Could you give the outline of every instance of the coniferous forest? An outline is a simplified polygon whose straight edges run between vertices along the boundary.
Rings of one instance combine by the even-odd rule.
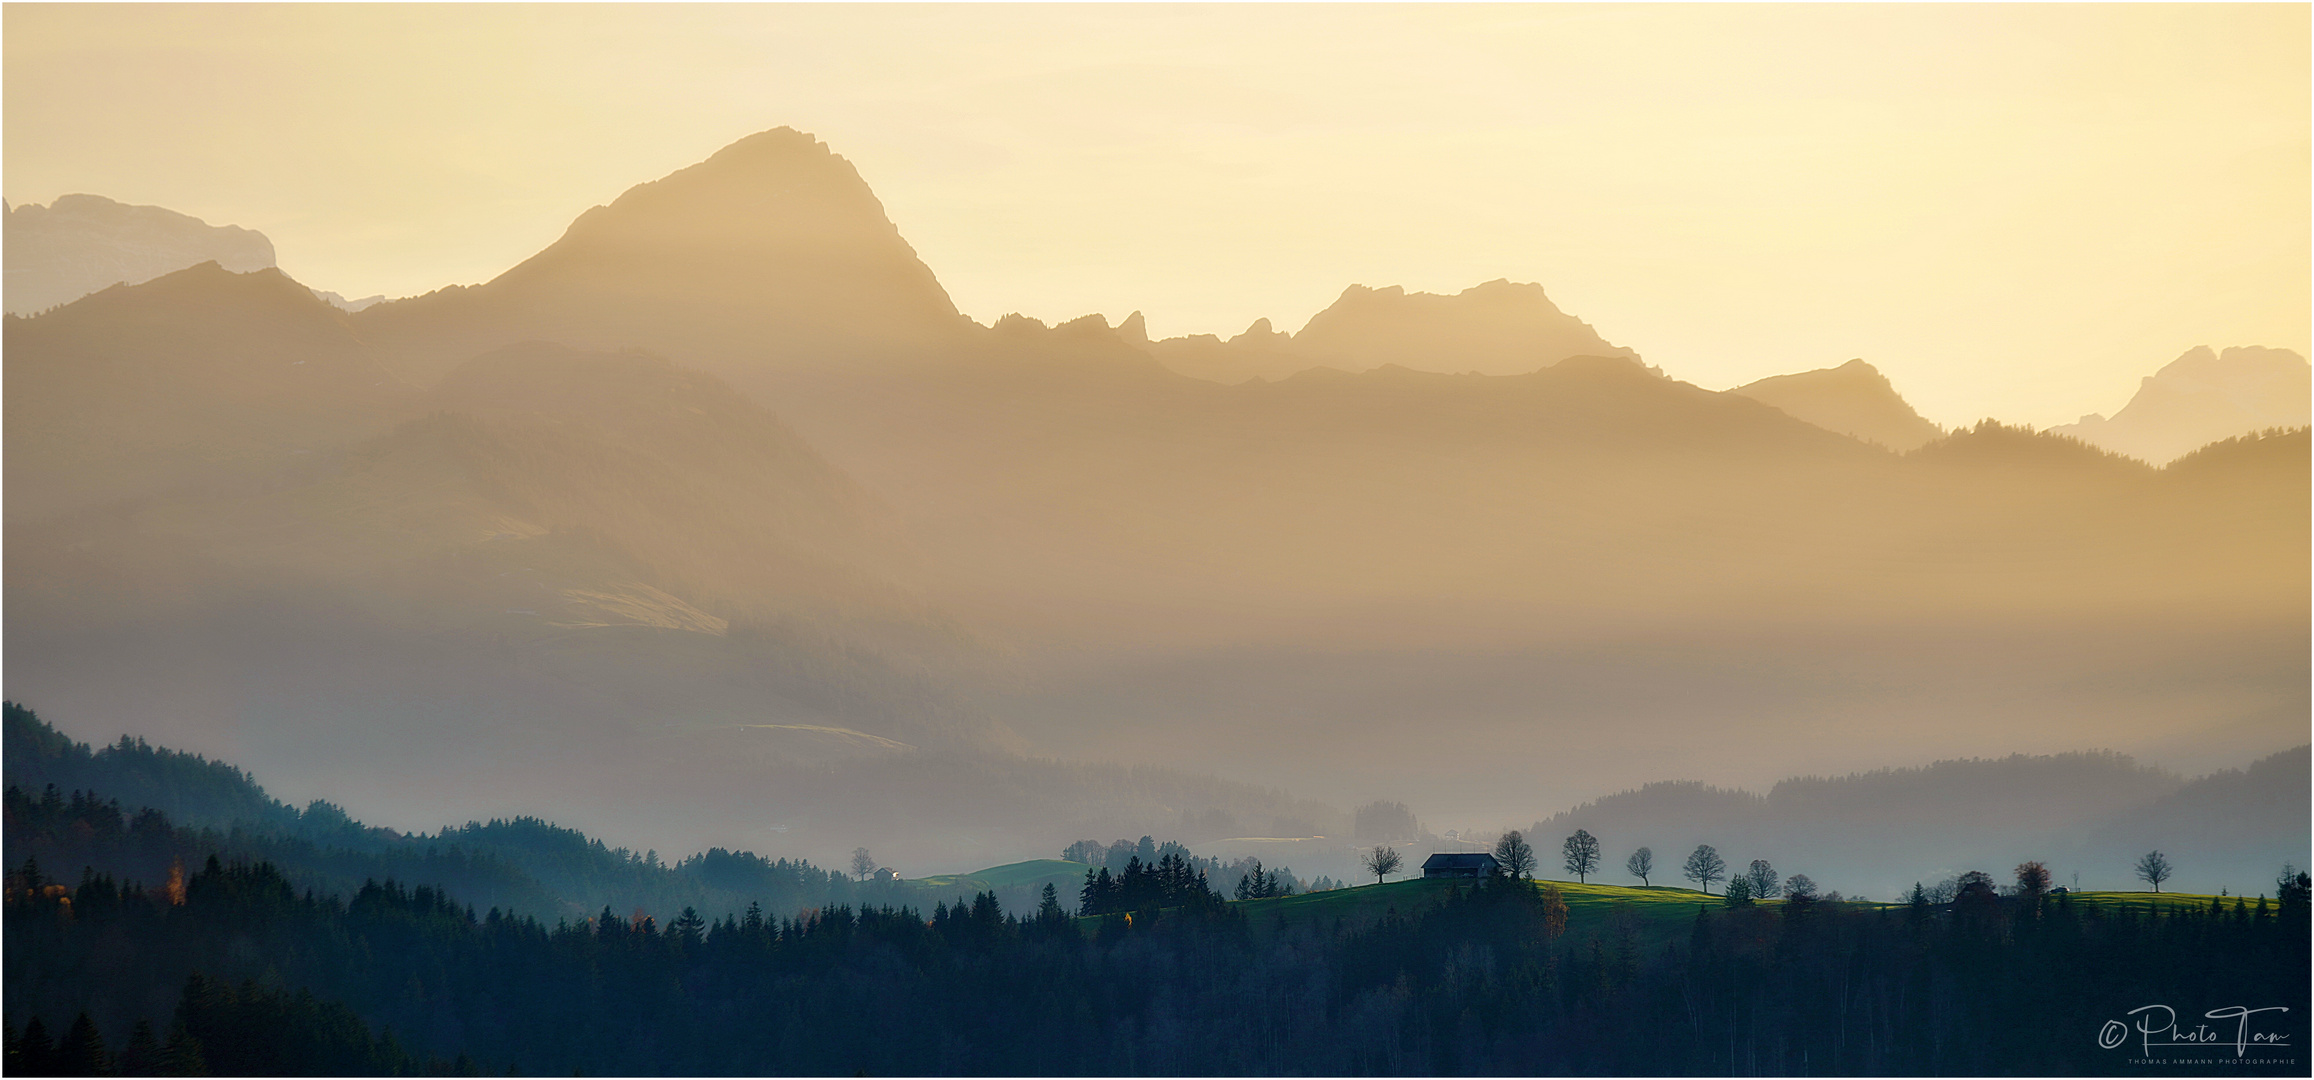
[[[2313,1034],[2314,326],[2308,307],[2313,4],[834,4],[0,4],[7,96],[0,439],[0,1076],[2308,1075]]]
[[[1200,868],[1173,851],[1113,876],[1102,866],[1073,898],[1047,887],[1034,907],[1010,912],[989,892],[929,910],[827,896],[838,876],[790,863],[789,886],[732,910],[599,910],[586,917],[541,914],[548,896],[521,854],[485,855],[434,836],[421,858],[348,822],[343,843],[297,836],[298,818],[198,830],[96,791],[8,788],[5,956],[9,1075],[588,1074],[2056,1074],[2133,1072],[2151,1055],[2183,1056],[2248,1074],[2302,1074],[2309,932],[2306,877],[2283,878],[2274,896],[2123,905],[1972,878],[1946,903],[1921,890],[1894,904],[1695,895],[1692,920],[1672,934],[1645,931],[1625,903],[1571,912],[1558,887],[1497,876],[1415,893],[1364,920],[1224,899]],[[237,770],[144,746],[89,752],[11,708],[12,745],[47,737],[51,762],[197,806],[249,783]],[[2229,1006],[2285,1010],[2201,1028],[2209,1043],[2144,1051],[2135,1012],[2150,1004],[2192,1017]],[[393,874],[461,871],[462,888]],[[793,882],[816,877],[820,897],[803,905]]]

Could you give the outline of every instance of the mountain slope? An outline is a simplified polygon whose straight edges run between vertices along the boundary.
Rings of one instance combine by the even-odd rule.
[[[5,326],[8,508],[11,523],[167,491],[235,481],[326,447],[384,429],[411,400],[411,389],[386,371],[346,324],[344,315],[275,269],[235,274],[211,262],[137,285],[110,289],[34,319],[9,318]]]
[[[355,315],[356,325],[416,382],[430,382],[461,358],[515,343],[540,339],[583,348],[644,348],[709,370],[911,356],[953,344],[971,328],[892,223],[851,164],[808,135],[782,127],[744,138],[696,165],[636,188],[580,216],[556,243],[486,284],[370,306]]]
[[[208,261],[238,274],[274,267],[275,251],[264,234],[232,225],[212,226],[196,218],[154,206],[129,206],[97,195],[63,195],[48,206],[12,206],[5,209],[5,305],[7,313],[21,315],[47,310],[118,284],[137,284]]]
[[[1737,387],[1728,392],[1766,403],[1806,422],[1900,452],[1909,451],[1940,437],[1941,430],[1918,415],[1895,391],[1884,375],[1859,358],[1838,367],[1771,377]]]

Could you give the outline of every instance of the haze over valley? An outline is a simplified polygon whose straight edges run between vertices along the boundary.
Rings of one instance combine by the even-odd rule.
[[[1709,391],[1556,306],[1543,284],[1488,281],[1449,296],[1355,283],[1298,330],[1152,340],[1141,317],[976,322],[962,314],[851,163],[805,132],[765,130],[579,216],[559,241],[489,282],[373,304],[336,302],[271,267],[195,263],[7,322],[7,694],[84,739],[131,733],[247,765],[292,802],[325,795],[366,820],[414,829],[533,812],[640,849],[750,848],[834,861],[857,843],[924,870],[1049,855],[1072,840],[1153,834],[1194,844],[1301,836],[1299,870],[1347,875],[1356,806],[1403,801],[1431,831],[1491,835],[1662,780],[1733,788],[1962,759],[2117,751],[2160,776],[2080,826],[2036,839],[1925,827],[1918,842],[1789,844],[1817,879],[1886,892],[1903,865],[2015,861],[2063,838],[2090,876],[2139,840],[2074,835],[2148,809],[2188,780],[2303,745],[2308,711],[2306,360],[2288,350],[2227,344],[2164,366],[2116,418],[2059,433],[1988,421],[1948,431],[1924,419],[1866,359]],[[90,289],[79,256],[19,268],[12,207],[10,296]],[[2302,814],[2195,872],[2239,874],[2305,847]],[[2304,801],[2305,768],[2249,797]],[[1737,828],[1711,811],[1688,830]]]

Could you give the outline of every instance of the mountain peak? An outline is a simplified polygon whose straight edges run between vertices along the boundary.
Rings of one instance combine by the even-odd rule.
[[[728,371],[851,358],[920,354],[954,342],[970,329],[932,273],[908,245],[854,165],[808,134],[785,127],[752,134],[681,170],[635,187],[579,216],[556,243],[487,284],[374,307],[358,317],[394,353],[435,373],[466,356],[522,341],[541,340],[589,349],[639,347]]]
[[[1760,401],[1810,424],[1904,453],[1942,437],[1942,430],[1922,417],[1899,395],[1885,375],[1859,357],[1835,367],[1766,378],[1732,389],[1729,393]]]

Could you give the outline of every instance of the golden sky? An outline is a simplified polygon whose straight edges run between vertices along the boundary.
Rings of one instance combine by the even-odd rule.
[[[1263,316],[1291,331],[1351,283],[1451,292],[1494,277],[1541,282],[1559,304],[1675,376],[1715,388],[1864,356],[1933,420],[1953,425],[1988,416],[2047,425],[2120,408],[2143,376],[2194,344],[2309,347],[2309,8],[2304,5],[1423,6],[9,5],[5,8],[4,194],[15,204],[83,191],[263,230],[293,277],[355,297],[485,280],[551,242],[578,213],[759,129],[787,125],[814,133],[855,163],[963,310],[984,321],[1014,310],[1050,320],[1144,310],[1153,333],[1236,332]]]

